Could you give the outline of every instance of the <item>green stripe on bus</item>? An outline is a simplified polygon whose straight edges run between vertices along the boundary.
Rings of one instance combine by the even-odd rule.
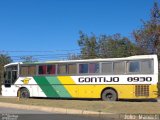
[[[50,77],[46,77],[46,78],[51,85],[52,83],[52,87],[56,90],[57,94],[59,94],[60,97],[65,97],[70,98],[71,96],[65,88],[58,79],[59,78],[55,77],[49,76]],[[55,84],[57,85],[54,85]]]
[[[59,96],[56,91],[51,85],[45,77],[41,76],[35,76],[34,78],[37,83],[43,91],[47,97],[59,97]]]

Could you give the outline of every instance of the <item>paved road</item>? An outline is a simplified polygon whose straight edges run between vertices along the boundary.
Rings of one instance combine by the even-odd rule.
[[[0,107],[0,114],[6,113],[9,114],[49,114],[49,113],[41,111],[25,110],[21,109],[7,108]],[[51,114],[51,113],[50,112],[50,114]]]
[[[2,119],[3,120],[115,120],[117,119],[112,119],[111,116],[107,117],[102,115],[98,116],[100,115],[93,116],[95,115],[90,116],[82,115],[75,115],[65,114],[49,113],[40,111],[24,110],[9,108],[4,108],[0,107],[0,120]]]

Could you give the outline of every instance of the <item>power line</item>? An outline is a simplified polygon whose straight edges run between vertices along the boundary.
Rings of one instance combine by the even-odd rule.
[[[22,60],[26,58],[24,57],[28,58],[26,57],[32,57],[34,59],[39,60],[37,61],[44,60],[64,60],[65,58],[65,60],[70,58],[72,55],[78,56],[81,54],[79,53],[67,53],[63,54],[48,54],[34,55],[24,55],[10,56],[13,60],[14,61],[22,61]]]
[[[36,57],[42,57],[55,56],[68,56],[73,54],[53,54],[43,55],[45,54],[41,55],[33,55],[29,54],[31,55],[23,55],[13,56],[9,56],[14,58],[25,57],[29,56]],[[79,53],[75,55],[81,55]]]
[[[80,49],[76,49],[68,50],[70,49],[66,49],[64,50],[0,50],[0,54],[9,54],[13,61],[22,61],[23,59],[23,58],[31,56],[32,57],[34,58],[32,59],[37,59],[38,61],[41,60],[46,60],[51,59],[51,60],[55,59],[59,60],[57,59],[68,59],[70,55],[75,55],[76,53],[76,55],[80,54],[79,51],[80,53]],[[35,53],[43,53],[41,54],[33,54]],[[49,53],[51,54],[46,54]]]
[[[42,52],[46,53],[49,52],[47,53],[54,52],[66,52],[73,51],[71,52],[76,51],[80,51],[80,49],[73,49],[71,50],[50,50],[44,51],[38,50],[32,51],[34,50],[0,50],[0,53],[29,53],[27,52],[32,53],[37,53]]]

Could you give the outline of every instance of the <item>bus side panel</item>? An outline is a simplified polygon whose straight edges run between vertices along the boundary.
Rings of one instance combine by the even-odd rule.
[[[33,97],[45,97],[64,98],[101,98],[101,94],[103,90],[107,88],[111,88],[115,89],[118,94],[118,98],[121,99],[127,99],[146,98],[156,98],[157,96],[157,85],[150,85],[149,88],[149,96],[136,96],[135,93],[136,85],[131,85],[133,84],[127,85],[121,85],[115,84],[117,85],[101,84],[103,85],[97,84],[87,84],[89,85],[83,84],[76,84],[72,77],[68,76],[36,76],[32,78],[31,77],[19,78],[19,79],[16,86],[22,87],[26,87],[30,92],[30,96]],[[15,96],[17,95],[17,91],[15,89]],[[144,86],[146,85],[142,85],[142,87]],[[13,88],[12,91],[14,90]]]
[[[2,96],[15,96],[16,98],[18,89],[19,88],[15,87],[15,85],[11,85],[11,87],[5,87],[3,84],[2,87]]]
[[[106,88],[106,85],[65,85],[65,87],[70,94],[72,98],[101,98],[101,93],[104,88]]]
[[[152,91],[157,91],[156,85],[153,86],[155,87],[150,86],[149,89],[149,96],[136,96],[135,93],[135,85],[130,84],[130,85],[125,84],[125,85],[109,85],[104,84],[100,85],[90,84],[87,85],[83,84],[76,84],[72,77],[68,76],[38,76],[33,78],[35,79],[35,80],[40,87],[42,93],[43,91],[46,96],[47,97],[66,98],[101,98],[101,94],[104,89],[107,88],[111,88],[115,89],[118,94],[118,98],[121,99],[127,99],[146,98],[156,98],[155,92],[154,95]],[[144,86],[146,85],[142,85],[142,87]]]
[[[154,85],[150,85],[150,89],[149,92],[150,98],[157,98],[158,96],[158,87],[156,83],[156,85],[152,84]]]
[[[30,97],[46,97],[46,96],[43,91],[38,84],[37,84],[33,78],[34,77],[19,77],[14,86],[16,86],[16,94],[17,94],[19,89],[24,88],[28,89],[29,93],[30,93]]]
[[[59,76],[57,77],[59,81],[63,86],[64,84],[64,87],[69,94],[70,94],[70,98],[99,98],[101,97],[101,93],[104,88],[106,88],[106,85],[105,84],[101,85],[96,85],[92,84],[90,85],[86,85],[76,84],[74,80],[73,81],[72,77],[66,76]]]
[[[132,85],[107,85],[107,88],[111,88],[115,89],[118,95],[118,99],[123,99],[124,98],[129,99],[134,97],[134,91],[133,93],[134,89],[134,86]]]
[[[157,92],[158,94],[157,85],[144,85],[138,84],[140,85],[118,85],[108,86],[114,88],[118,93],[118,98],[121,99],[149,99],[153,98],[153,99],[157,98]]]
[[[41,96],[40,93],[44,93],[46,96],[46,97],[63,98],[99,98],[101,97],[101,93],[104,88],[106,88],[106,85],[81,85],[76,84],[73,79],[69,76],[35,76],[34,79],[39,87],[40,87],[39,96]],[[35,92],[36,91],[36,87],[33,91]]]

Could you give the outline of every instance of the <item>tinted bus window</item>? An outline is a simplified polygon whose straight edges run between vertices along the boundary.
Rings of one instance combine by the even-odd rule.
[[[79,73],[88,73],[88,64],[79,64]]]
[[[125,72],[125,62],[114,62],[113,66],[114,74],[124,74]]]
[[[153,73],[153,60],[148,60],[144,61],[141,61],[141,72],[144,73],[148,74],[149,73]]]
[[[75,64],[69,64],[68,67],[68,73],[71,74],[76,74],[77,72],[77,65]]]
[[[22,68],[21,66],[21,73],[20,71],[21,76],[27,76],[28,74],[28,67],[27,66],[23,66]]]
[[[97,63],[90,63],[89,66],[89,73],[99,73],[99,64]]]
[[[20,70],[21,69],[20,71],[22,72],[20,72],[21,76],[31,76],[36,75],[36,66],[21,66]]]
[[[138,61],[131,61],[127,63],[128,65],[128,72],[136,73],[140,72],[140,62]]]
[[[112,74],[113,72],[113,66],[112,62],[105,62],[107,63],[102,63],[102,73],[107,74]]]
[[[42,75],[45,74],[46,74],[46,67],[47,69],[46,65],[40,65],[38,70],[38,74]]]
[[[67,74],[67,65],[63,64],[59,64],[58,67],[58,74]]]
[[[54,65],[47,65],[47,74],[56,74],[56,66]]]
[[[36,66],[29,66],[28,69],[28,74],[31,76],[36,75]]]

